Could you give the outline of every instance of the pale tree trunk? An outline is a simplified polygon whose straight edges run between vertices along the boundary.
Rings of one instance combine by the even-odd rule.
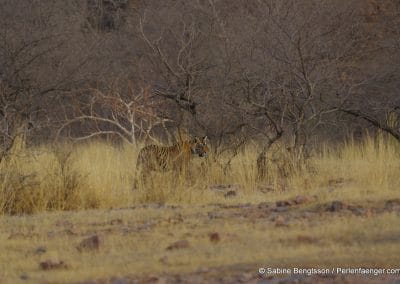
[[[16,117],[9,125],[9,130],[4,140],[0,158],[0,162],[4,160],[4,159],[8,157],[12,157],[19,154],[26,146],[26,133],[29,127],[29,121],[20,115],[16,115]]]

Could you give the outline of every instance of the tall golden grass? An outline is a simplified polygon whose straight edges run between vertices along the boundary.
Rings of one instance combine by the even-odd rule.
[[[178,177],[170,171],[163,173],[151,173],[151,185],[133,188],[136,166],[136,157],[140,147],[125,144],[116,146],[103,142],[90,142],[77,145],[66,144],[48,145],[18,149],[0,163],[0,214],[29,214],[44,211],[126,207],[142,203],[202,204],[220,202],[254,202],[269,201],[293,195],[312,194],[322,199],[376,199],[395,196],[398,191],[400,181],[397,177],[400,169],[399,147],[397,143],[381,136],[377,138],[368,137],[362,142],[349,141],[339,146],[321,145],[306,159],[294,152],[289,152],[278,144],[274,145],[268,153],[268,173],[264,182],[257,181],[256,157],[258,150],[256,146],[247,146],[232,160],[228,170],[221,166],[224,162],[223,157],[216,159],[210,157],[206,160],[202,158],[193,159],[188,175]],[[239,188],[238,195],[230,200],[212,187],[220,184],[229,184]],[[336,190],[339,184],[341,189]]]

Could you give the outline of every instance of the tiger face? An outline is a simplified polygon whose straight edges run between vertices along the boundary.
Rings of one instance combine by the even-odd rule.
[[[201,139],[197,137],[194,138],[192,147],[191,148],[191,152],[193,155],[197,155],[200,157],[207,157],[207,156],[209,149],[207,145],[208,145],[208,140],[207,136],[205,136],[201,138]]]

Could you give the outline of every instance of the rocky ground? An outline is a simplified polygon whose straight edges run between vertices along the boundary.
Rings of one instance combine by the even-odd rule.
[[[154,204],[106,211],[70,212],[41,214],[37,216],[13,217],[2,217],[0,231],[2,256],[1,261],[0,283],[26,282],[31,283],[242,283],[400,283],[400,274],[391,275],[385,274],[374,276],[330,274],[326,275],[278,275],[257,273],[260,266],[282,267],[372,267],[379,268],[384,267],[399,268],[400,236],[399,232],[400,199],[369,201],[358,204],[336,200],[323,203],[313,196],[297,196],[290,199],[274,202],[264,202],[256,204],[213,204],[201,206],[182,206]],[[269,243],[268,247],[262,248],[255,246],[257,242]],[[381,228],[376,227],[387,220],[388,225]],[[326,231],[320,227],[327,225]]]

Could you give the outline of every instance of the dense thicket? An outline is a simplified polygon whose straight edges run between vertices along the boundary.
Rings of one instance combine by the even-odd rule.
[[[262,143],[265,151],[276,140],[283,139],[292,147],[307,146],[316,141],[337,141],[349,134],[359,134],[364,127],[379,128],[400,139],[398,128],[400,77],[400,2],[393,0],[383,1],[345,0],[326,1],[318,0],[253,1],[241,0],[168,0],[162,1],[130,0],[95,0],[77,1],[49,0],[0,0],[0,132],[3,152],[7,153],[17,137],[24,136],[32,144],[59,138],[84,139],[97,136],[112,137],[134,143],[138,140],[158,140],[177,127],[184,128],[192,133],[209,135],[217,151],[224,151],[227,144],[234,148],[252,139]]]

